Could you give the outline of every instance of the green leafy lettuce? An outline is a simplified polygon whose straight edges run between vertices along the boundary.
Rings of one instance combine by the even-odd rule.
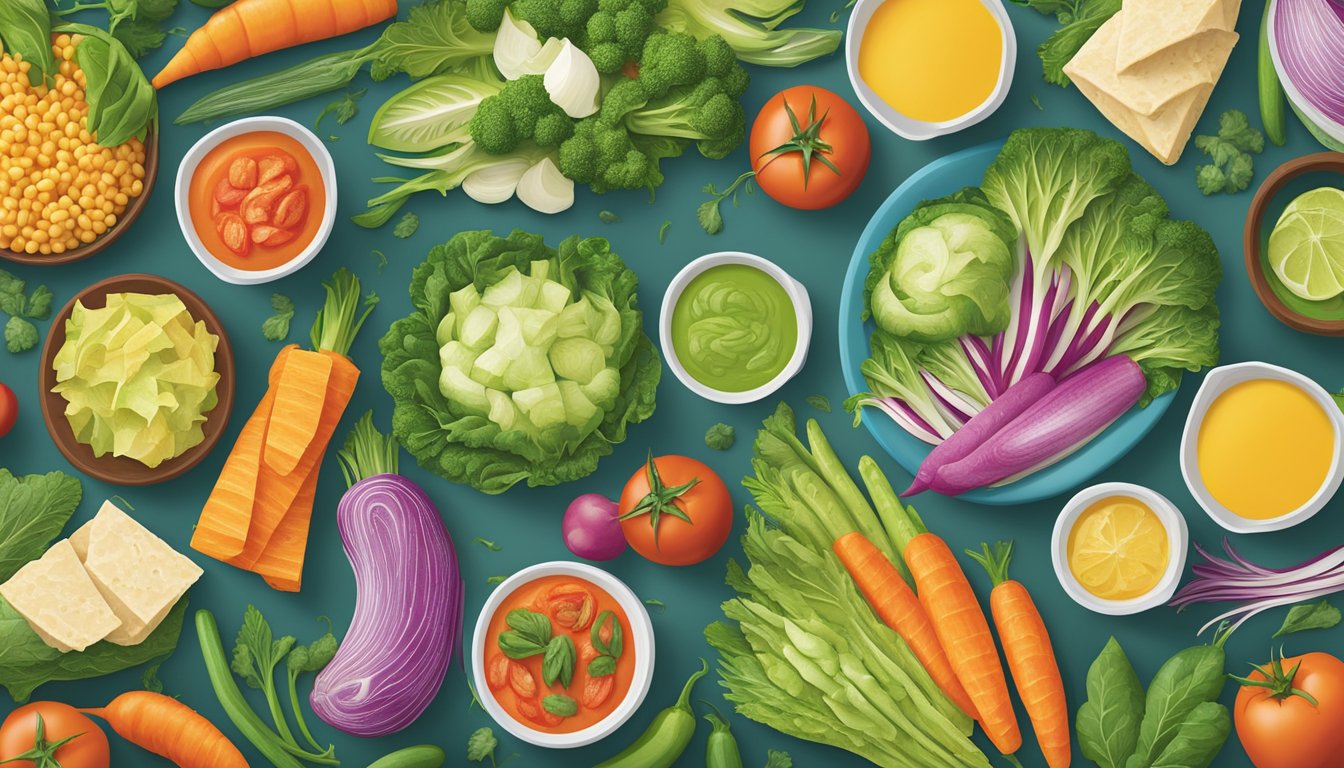
[[[603,239],[571,237],[552,249],[538,235],[517,231],[504,238],[487,231],[467,231],[434,248],[414,272],[410,288],[414,313],[395,322],[381,342],[383,384],[394,400],[393,433],[421,465],[453,481],[469,484],[487,493],[499,493],[524,480],[529,486],[555,485],[588,476],[625,436],[627,426],[651,416],[661,368],[654,346],[643,331],[636,293],[637,279]]]

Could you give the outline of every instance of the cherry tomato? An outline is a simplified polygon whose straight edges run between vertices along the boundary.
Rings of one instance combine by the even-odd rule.
[[[692,565],[706,560],[721,549],[730,534],[733,520],[733,503],[726,485],[712,469],[700,461],[682,456],[671,455],[653,458],[630,478],[622,492],[619,508],[622,529],[632,548],[645,558],[664,565]]]
[[[17,419],[18,411],[17,399],[13,391],[0,381],[0,437],[6,435],[13,427]]]
[[[601,706],[612,694],[614,687],[615,675],[606,675],[599,677],[590,677],[585,684],[581,696],[581,702],[583,706],[591,709]]]
[[[577,631],[587,629],[594,615],[596,604],[591,592],[576,584],[564,584],[551,589],[547,596],[547,612],[560,626]]]
[[[509,665],[509,684],[515,694],[521,699],[528,699],[537,696],[537,683],[531,672],[522,665],[515,662]]]
[[[1344,744],[1344,662],[1328,654],[1316,652],[1282,659],[1258,668],[1247,679],[1257,684],[1243,684],[1236,699],[1234,720],[1238,736],[1247,754],[1257,768],[1329,768],[1339,765]]]
[[[509,676],[512,663],[507,657],[500,653],[496,653],[491,656],[487,663],[487,682],[492,691],[500,691],[509,684]]]
[[[44,701],[28,704],[13,711],[0,726],[0,760],[6,768],[27,768],[58,764],[63,768],[110,768],[109,743],[104,732],[90,719],[73,707],[59,702]],[[20,756],[37,756],[47,752],[53,760],[14,760]],[[55,750],[51,750],[52,745],[67,738],[71,739]],[[41,733],[39,739],[39,717]]]
[[[760,187],[776,201],[793,208],[813,210],[831,207],[848,198],[860,184],[869,165],[871,146],[867,128],[858,112],[839,95],[820,87],[803,85],[780,91],[763,106],[752,127],[749,144],[752,167]]]

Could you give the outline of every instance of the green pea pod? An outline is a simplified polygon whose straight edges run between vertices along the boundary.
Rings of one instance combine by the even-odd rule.
[[[703,718],[711,724],[712,730],[708,738],[705,764],[707,768],[743,768],[743,763],[738,745],[735,738],[731,732],[729,723],[722,718],[718,713],[710,713]]]
[[[690,696],[695,683],[709,672],[707,663],[702,659],[702,668],[690,677],[686,683],[676,703],[660,712],[642,735],[624,751],[600,764],[595,768],[670,768],[686,749],[694,733],[696,725],[696,716],[690,705]]]
[[[431,745],[418,745],[396,751],[384,756],[368,766],[368,768],[439,768],[445,763],[446,755],[441,748]]]

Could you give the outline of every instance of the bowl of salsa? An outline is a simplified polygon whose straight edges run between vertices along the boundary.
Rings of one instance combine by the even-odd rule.
[[[550,748],[573,748],[591,744],[614,732],[632,716],[648,693],[654,669],[654,636],[647,611],[629,587],[614,576],[591,565],[556,560],[523,569],[500,584],[485,603],[474,631],[472,651],[473,679],[484,710],[506,731],[527,743]]]
[[[179,167],[175,190],[178,221],[186,241],[203,265],[222,280],[236,284],[258,284],[275,280],[299,270],[315,257],[329,237],[336,214],[336,177],[333,158],[319,139],[305,127],[287,118],[265,116],[241,119],[217,128],[200,139],[188,152]]]

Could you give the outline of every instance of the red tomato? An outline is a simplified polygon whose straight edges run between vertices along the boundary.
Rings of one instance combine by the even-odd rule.
[[[6,435],[13,427],[17,419],[18,411],[18,405],[16,396],[8,386],[0,381],[0,437]]]
[[[36,765],[59,765],[63,768],[110,768],[109,741],[102,730],[91,720],[73,707],[59,702],[44,701],[32,703],[14,710],[0,725],[0,759],[6,768],[32,768]],[[46,761],[14,760],[17,756],[35,753],[48,753],[52,759]],[[67,738],[71,739],[55,750],[50,750],[52,745]],[[39,717],[41,733],[39,738]]]
[[[585,684],[582,693],[581,702],[584,707],[595,708],[606,702],[613,692],[615,681],[615,675],[607,675],[601,677],[589,678]]]
[[[813,210],[831,207],[848,198],[860,184],[869,165],[871,146],[867,128],[858,112],[839,95],[820,87],[804,85],[780,91],[763,106],[752,127],[749,144],[750,158],[759,186],[776,201],[793,208]]]
[[[1317,652],[1283,659],[1258,668],[1247,679],[1264,685],[1242,685],[1235,703],[1235,725],[1238,736],[1247,754],[1257,768],[1331,768],[1339,765],[1344,744],[1344,662],[1331,655]],[[1293,689],[1309,695],[1316,703],[1297,693]]]
[[[577,631],[587,629],[594,616],[596,603],[590,592],[577,584],[564,584],[551,589],[547,596],[547,612],[560,626]]]
[[[535,679],[529,670],[521,664],[511,663],[509,667],[509,684],[515,694],[522,700],[537,696],[537,685]]]
[[[730,534],[733,520],[733,502],[725,484],[711,468],[697,460],[682,456],[669,455],[653,458],[628,481],[621,495],[619,509],[622,529],[632,548],[645,558],[664,565],[691,565],[704,561],[720,550]]]
[[[507,657],[497,652],[491,656],[487,663],[487,681],[491,690],[499,691],[506,687],[509,683],[510,670],[512,663]]]

